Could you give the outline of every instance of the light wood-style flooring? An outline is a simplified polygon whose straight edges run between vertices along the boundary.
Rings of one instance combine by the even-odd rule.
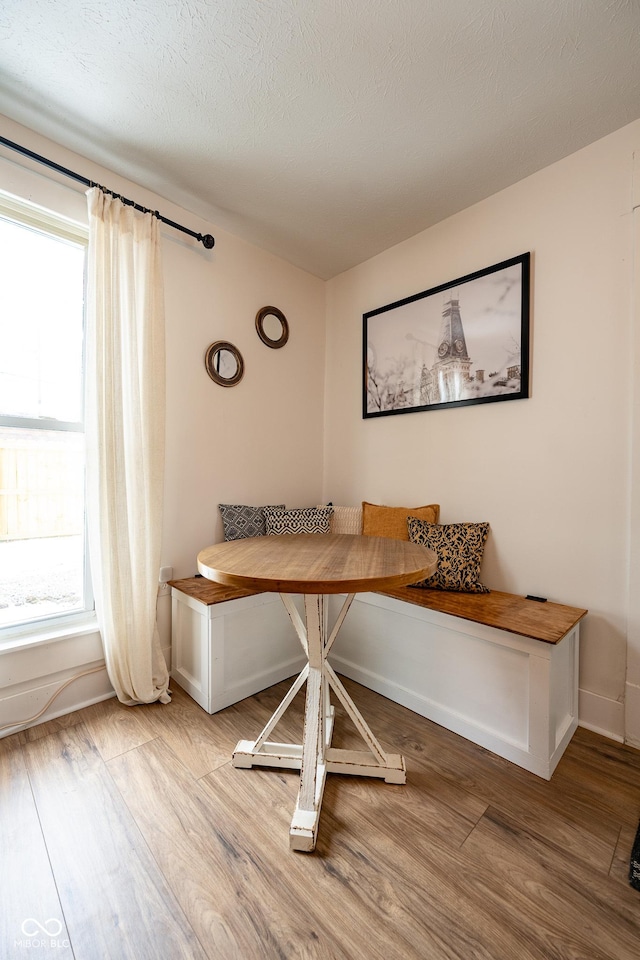
[[[266,960],[304,958],[364,960],[551,960],[637,960],[640,956],[640,894],[627,884],[629,855],[640,815],[640,753],[579,729],[551,781],[546,782],[360,686],[346,681],[349,691],[383,745],[407,758],[407,785],[329,775],[327,781],[317,849],[312,855],[289,852],[288,829],[297,793],[298,773],[285,771],[233,769],[229,760],[237,739],[255,737],[287,689],[283,683],[210,717],[174,684],[172,704],[126,708],[113,699],[0,741],[0,957],[10,960],[48,956],[57,959]],[[300,695],[279,729],[280,739],[298,739],[304,702]],[[334,745],[357,745],[339,706]]]

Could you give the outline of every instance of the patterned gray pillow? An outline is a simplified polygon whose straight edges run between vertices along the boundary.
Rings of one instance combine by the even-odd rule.
[[[317,508],[304,508],[287,510],[268,507],[264,508],[266,523],[266,535],[279,535],[303,533],[329,533],[331,517],[333,513],[333,507],[328,506]]]
[[[218,504],[222,518],[225,541],[262,536],[266,535],[265,509],[272,509],[261,506]],[[273,509],[285,510],[285,504],[273,506]]]

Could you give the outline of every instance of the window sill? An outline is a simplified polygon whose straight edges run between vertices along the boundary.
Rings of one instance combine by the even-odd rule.
[[[0,633],[0,656],[6,653],[35,647],[55,642],[99,632],[95,612],[93,612],[54,624],[50,622],[40,625],[33,625],[29,632],[22,631],[2,638]]]

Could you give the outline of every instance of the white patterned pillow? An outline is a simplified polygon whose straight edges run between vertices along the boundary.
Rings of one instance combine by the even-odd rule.
[[[218,504],[222,518],[225,541],[262,536],[266,535],[266,530],[264,510],[269,509],[261,506]],[[282,504],[273,506],[274,509],[284,510],[286,505]]]
[[[267,535],[282,535],[304,533],[310,534],[330,532],[330,522],[333,511],[333,507],[308,508],[292,509],[288,510],[269,507],[264,508]]]
[[[336,534],[347,534],[362,535],[363,515],[362,506],[353,507],[343,506],[333,506],[334,512],[330,524],[330,532]],[[319,508],[323,505],[318,505]]]

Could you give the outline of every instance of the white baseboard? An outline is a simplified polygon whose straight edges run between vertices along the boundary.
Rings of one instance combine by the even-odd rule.
[[[625,739],[625,706],[622,702],[601,696],[587,690],[579,689],[579,726],[583,727],[617,742],[623,743]]]
[[[627,682],[625,686],[625,742],[629,745],[640,749],[640,686]]]
[[[52,700],[51,704],[39,718],[33,719],[68,679],[87,670],[104,664],[102,642],[95,626],[90,630],[78,631],[67,636],[60,636],[37,645],[25,645],[15,649],[0,649],[0,678],[10,678],[9,682],[0,682],[0,738],[59,717],[115,696],[104,666],[101,671],[74,680]],[[162,586],[159,591],[157,606],[157,621],[163,654],[169,670],[171,661],[171,588]]]
[[[80,677],[72,682],[57,696],[55,695],[69,678],[65,673],[52,680],[46,680],[12,695],[0,697],[0,727],[4,727],[0,732],[0,738],[10,735],[110,698],[115,695],[105,669],[96,673]],[[50,707],[40,716],[36,716],[53,696]],[[77,672],[82,673],[83,667]]]

